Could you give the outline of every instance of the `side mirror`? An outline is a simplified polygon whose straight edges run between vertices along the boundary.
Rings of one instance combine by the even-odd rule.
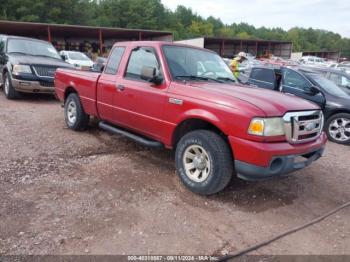
[[[320,91],[317,87],[313,86],[309,87],[308,87],[305,92],[310,95],[315,95],[319,93],[320,93]]]
[[[65,61],[67,60],[65,55],[61,55],[62,60]]]
[[[163,78],[158,74],[157,73],[157,69],[153,67],[145,66],[144,66],[141,71],[141,79],[146,81],[151,82],[158,85],[159,83],[160,85],[163,81]]]

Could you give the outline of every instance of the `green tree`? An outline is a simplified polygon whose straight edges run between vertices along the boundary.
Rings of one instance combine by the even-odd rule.
[[[1,0],[0,19],[19,21],[24,21],[102,26],[163,30],[172,31],[176,40],[194,37],[203,36],[233,37],[247,39],[284,40],[293,42],[294,51],[340,50],[342,54],[350,57],[350,39],[342,37],[338,34],[324,30],[294,27],[287,31],[280,28],[269,28],[263,27],[257,28],[246,23],[239,23],[225,24],[218,18],[211,16],[206,19],[198,15],[191,9],[181,5],[178,6],[175,11],[171,11],[164,6],[160,0],[58,0],[54,1],[50,0]]]

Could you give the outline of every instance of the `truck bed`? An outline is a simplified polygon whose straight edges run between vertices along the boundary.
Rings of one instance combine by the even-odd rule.
[[[89,71],[85,71],[73,69],[57,69],[55,77],[55,88],[57,97],[63,102],[65,97],[65,92],[67,89],[67,87],[71,87],[75,89],[78,93],[82,104],[87,114],[93,115],[97,116],[96,101],[96,89],[97,83],[101,73],[97,72]]]

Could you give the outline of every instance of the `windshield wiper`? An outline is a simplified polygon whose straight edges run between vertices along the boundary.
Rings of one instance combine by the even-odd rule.
[[[46,55],[36,54],[32,56],[48,57],[47,58],[59,59],[60,61],[60,58],[55,57]]]
[[[31,55],[23,52],[10,52],[7,54],[14,54],[27,55]]]
[[[223,83],[223,81],[217,79],[205,77],[198,76],[192,75],[181,75],[174,77],[177,79],[187,78],[188,79],[195,80],[212,81],[218,82],[219,83]]]
[[[217,80],[228,81],[230,81],[236,83],[237,81],[231,78],[227,77],[218,77]]]

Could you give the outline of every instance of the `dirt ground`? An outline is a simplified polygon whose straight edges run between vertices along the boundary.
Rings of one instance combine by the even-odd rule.
[[[349,147],[328,143],[325,157],[304,170],[286,178],[254,183],[233,179],[229,187],[222,193],[208,197],[197,196],[184,188],[175,172],[173,152],[165,150],[155,150],[143,147],[120,136],[113,136],[101,131],[93,124],[87,132],[79,133],[66,129],[63,118],[63,110],[58,102],[49,97],[26,96],[23,100],[7,101],[1,91],[0,101],[0,254],[167,254],[218,255],[241,249],[310,220],[350,200],[350,174]],[[254,252],[253,254],[350,254],[350,209],[345,209],[320,223],[284,238]]]

